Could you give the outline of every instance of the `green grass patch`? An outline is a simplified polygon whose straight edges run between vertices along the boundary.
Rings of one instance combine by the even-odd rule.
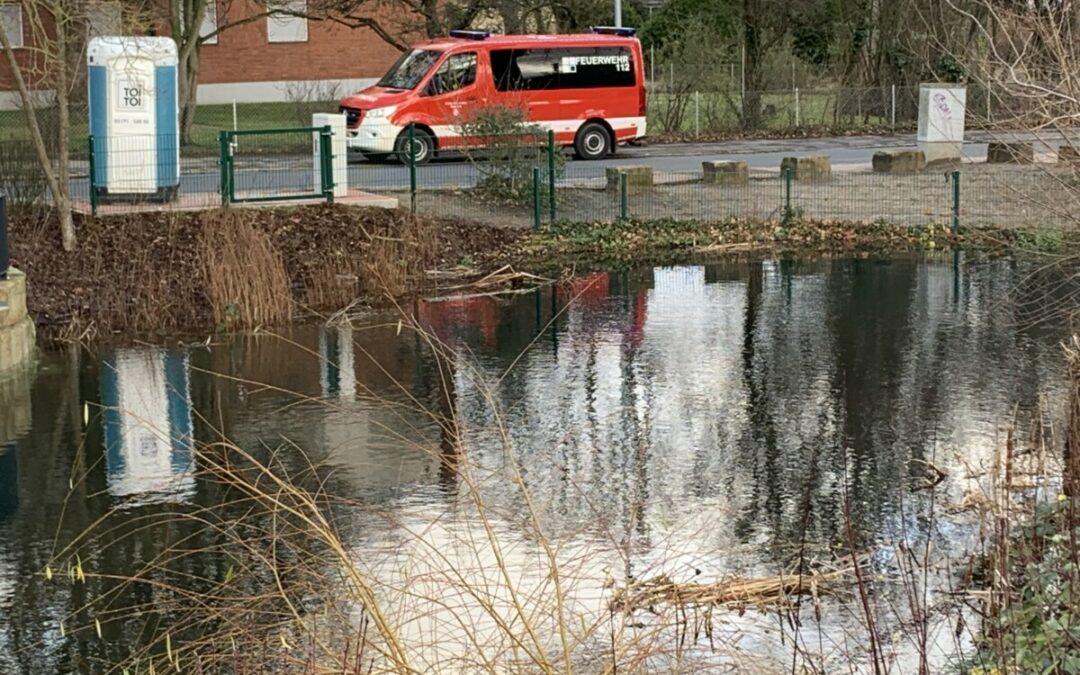
[[[954,240],[945,228],[931,230],[880,223],[853,223],[792,218],[786,221],[765,221],[731,218],[713,222],[686,220],[624,220],[608,223],[559,223],[546,225],[529,233],[523,245],[524,256],[536,260],[564,261],[568,259],[581,259],[618,265],[653,260],[754,249],[826,251],[839,250],[919,250],[946,247]]]

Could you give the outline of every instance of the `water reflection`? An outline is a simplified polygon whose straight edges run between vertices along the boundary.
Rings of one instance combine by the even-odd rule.
[[[1009,260],[968,263],[942,260],[768,260],[602,273],[525,295],[416,303],[416,319],[437,336],[436,347],[395,325],[297,328],[284,339],[263,335],[224,339],[204,350],[133,349],[80,360],[71,353],[48,356],[30,395],[0,391],[0,503],[0,671],[59,672],[58,659],[13,657],[9,646],[56,642],[57,619],[77,605],[70,587],[45,586],[39,573],[49,557],[58,505],[68,504],[57,537],[67,541],[117,502],[152,509],[163,500],[206,503],[212,491],[192,478],[192,440],[230,439],[245,450],[331,473],[327,488],[379,507],[390,518],[339,523],[371,568],[399,570],[405,534],[387,523],[408,522],[417,533],[443,518],[471,541],[473,522],[456,468],[466,457],[498,531],[524,538],[525,507],[518,481],[527,486],[546,532],[572,540],[582,559],[617,564],[629,550],[633,574],[663,567],[676,578],[693,569],[709,575],[753,568],[774,573],[803,538],[825,546],[839,541],[845,484],[861,545],[887,541],[903,527],[948,546],[961,544],[899,513],[899,499],[921,477],[913,459],[928,459],[957,477],[975,473],[988,462],[1016,405],[1031,411],[1042,397],[1053,416],[1061,409],[1060,323],[1027,321],[1039,306],[1061,304],[1047,289],[1024,284],[1030,270]],[[89,541],[83,557],[119,568],[134,558],[150,559],[166,537],[148,533],[103,555]],[[83,401],[102,411],[102,421],[83,424]],[[958,498],[964,482],[950,479],[940,498]],[[83,634],[74,652],[93,653],[96,641]]]
[[[0,525],[14,517],[19,508],[18,448],[14,440],[28,431],[32,423],[31,387],[36,370],[35,366],[23,366],[0,374]]]
[[[505,459],[501,431],[506,429],[548,523],[568,530],[599,521],[616,540],[637,535],[645,546],[682,519],[698,518],[706,503],[719,507],[703,538],[713,552],[753,543],[766,548],[751,557],[758,562],[782,557],[806,536],[823,544],[838,543],[843,506],[839,486],[846,481],[861,544],[892,535],[887,517],[901,491],[920,475],[910,460],[927,459],[956,470],[987,464],[1016,403],[1030,411],[1044,394],[1055,400],[1060,391],[1057,333],[1021,323],[1014,308],[1025,272],[1008,260],[970,266],[902,260],[768,261],[657,269],[638,279],[613,275],[603,281],[612,291],[566,306],[579,289],[558,289],[547,312],[542,299],[509,307],[507,324],[525,325],[524,310],[544,316],[528,324],[556,322],[552,340],[529,345],[533,337],[503,329],[498,356],[464,356],[457,367],[479,367],[482,382],[502,381],[495,394],[500,416],[491,414],[487,388],[465,378],[457,392],[470,454],[496,476]],[[520,500],[504,482],[492,481],[488,495],[512,514]],[[529,351],[504,372],[526,346]]]
[[[356,393],[356,380],[353,344],[353,331],[350,325],[344,324],[321,329],[319,334],[320,380],[323,396],[348,401],[354,400]]]
[[[19,504],[19,497],[18,490],[19,486],[17,448],[13,442],[0,443],[0,525],[14,517],[18,510]]]
[[[182,501],[191,497],[195,490],[193,455],[194,441],[187,355],[181,352],[156,349],[119,350],[104,359],[101,370],[101,397],[108,490],[114,497],[139,497],[135,503],[144,504],[156,501]]]

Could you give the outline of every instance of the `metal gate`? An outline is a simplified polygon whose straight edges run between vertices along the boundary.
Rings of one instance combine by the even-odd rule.
[[[321,199],[333,203],[334,197],[332,130],[330,126],[252,130],[222,130],[219,134],[220,158],[220,188],[222,205],[241,203]]]

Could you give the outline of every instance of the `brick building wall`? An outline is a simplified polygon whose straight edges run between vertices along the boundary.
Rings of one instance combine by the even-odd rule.
[[[270,19],[263,17],[238,25],[227,25],[264,12],[263,7],[251,0],[235,1],[220,4],[217,25],[224,27],[214,43],[206,43],[201,47],[199,101],[205,103],[281,101],[306,89],[325,92],[336,85],[338,95],[345,95],[374,81],[399,57],[400,52],[368,28],[353,29],[338,23],[310,20],[306,22],[306,40],[273,43],[270,39]],[[17,96],[6,56],[0,53],[0,109],[17,107]],[[402,21],[384,8],[376,10],[376,18],[393,36],[404,33]],[[30,66],[34,55],[31,32],[28,25],[24,31],[25,48],[16,50],[17,57],[24,66]],[[29,80],[41,68],[23,68]],[[401,39],[407,43],[423,38],[406,34]]]
[[[269,38],[269,19],[263,18],[221,31],[217,44],[205,44],[201,49],[200,102],[259,101],[282,100],[290,83],[339,83],[342,96],[379,78],[401,53],[368,28],[353,29],[330,21],[307,21],[307,40],[294,42],[271,42]],[[234,2],[229,9],[229,15],[217,18],[221,26],[261,11],[253,2]],[[404,30],[400,22],[384,8],[376,11],[376,18],[393,34],[398,35]],[[402,41],[409,42],[422,38],[405,36]]]

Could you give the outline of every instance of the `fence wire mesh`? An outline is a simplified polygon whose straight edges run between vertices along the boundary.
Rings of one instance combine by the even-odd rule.
[[[404,130],[364,120],[363,125],[377,144],[365,148],[353,134],[345,174],[351,203],[365,204],[364,196],[396,199],[399,205],[426,216],[450,217],[516,227],[552,222],[607,222],[623,217],[649,221],[674,220],[716,221],[731,218],[778,220],[793,216],[807,219],[875,222],[914,226],[950,224],[955,206],[951,172],[960,170],[959,220],[962,226],[1038,227],[1075,226],[1080,188],[1077,166],[1063,158],[1058,163],[1028,165],[971,163],[907,174],[871,172],[869,165],[837,164],[827,178],[807,179],[796,175],[788,184],[780,168],[754,164],[735,177],[712,175],[707,169],[712,157],[684,160],[677,170],[652,168],[639,173],[619,154],[603,162],[572,161],[569,148],[549,149],[547,134],[532,133],[479,139],[444,131],[434,140],[437,155],[413,166]],[[228,131],[231,173],[225,177],[221,142],[186,146],[174,135],[99,139],[73,138],[69,162],[71,195],[76,209],[109,213],[132,210],[136,201],[157,209],[214,207],[233,200],[269,201],[293,198],[321,199],[326,195],[316,151],[319,130],[309,127]],[[47,203],[51,200],[35,148],[25,129],[9,123],[15,111],[0,113],[0,182],[12,205]],[[860,90],[858,97],[844,99],[843,92],[822,93],[817,111],[827,118],[839,107],[859,115],[893,115],[892,87],[881,90]],[[917,90],[896,90],[897,107],[914,112]],[[813,119],[812,106],[800,109],[800,123]],[[971,102],[985,101],[976,89]],[[178,163],[169,161],[180,145]],[[626,173],[625,195],[620,181]],[[423,130],[413,141],[424,141]]]

